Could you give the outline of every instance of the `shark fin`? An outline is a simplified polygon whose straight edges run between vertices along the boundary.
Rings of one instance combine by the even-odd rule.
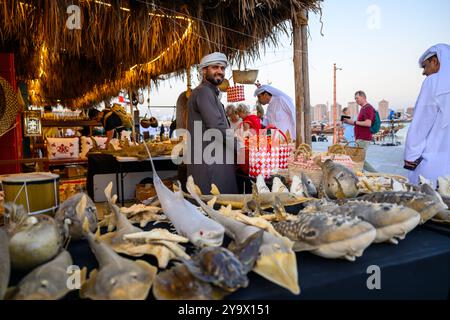
[[[116,194],[112,196],[111,199],[111,203],[114,204],[117,202],[118,197]]]
[[[79,291],[79,294],[82,299],[92,297],[95,293],[93,292],[96,279],[97,275],[98,274],[97,269],[93,269],[90,273],[89,275],[89,279],[83,282]]]
[[[219,190],[215,184],[211,184],[211,189],[210,193],[213,195],[220,195],[220,191]]]
[[[108,202],[111,200],[112,194],[112,189],[113,183],[111,182],[113,181],[109,182],[104,191],[104,193]]]
[[[98,240],[99,240],[101,235],[100,230],[100,228],[97,228],[95,235],[95,239]]]
[[[81,285],[87,281],[87,267],[83,267],[80,271],[80,281]]]
[[[213,197],[210,201],[207,202],[207,205],[212,208],[213,208],[215,203],[216,203],[217,199],[217,197]]]

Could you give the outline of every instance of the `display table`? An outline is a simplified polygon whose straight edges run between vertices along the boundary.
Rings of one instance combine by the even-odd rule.
[[[301,291],[300,295],[293,295],[287,290],[261,277],[253,272],[249,273],[249,286],[226,297],[226,299],[448,299],[450,283],[450,237],[438,233],[421,226],[412,231],[406,238],[397,245],[385,244],[373,244],[354,262],[343,260],[335,260],[319,257],[307,252],[297,253],[297,260],[298,274]],[[71,254],[75,265],[82,267],[86,266],[89,271],[97,267],[97,262],[87,242],[83,240],[79,242],[74,242],[69,245],[68,250]],[[369,290],[366,285],[367,280],[371,274],[367,274],[367,268],[372,265],[380,266],[381,276],[381,290]],[[10,286],[15,284],[26,274],[13,271]],[[139,257],[156,266],[156,259],[152,256]],[[65,299],[79,299],[78,292],[74,291],[67,295]],[[168,227],[168,224],[160,223],[157,227]],[[192,254],[193,248],[188,246],[188,253]],[[154,299],[150,292],[148,299]]]
[[[118,200],[123,206],[124,202],[124,178],[127,173],[136,172],[146,172],[153,171],[149,160],[138,161],[138,160],[126,158],[119,158],[119,161],[114,155],[104,154],[97,154],[88,154],[87,192],[90,197],[94,200],[94,176],[98,174],[106,174],[111,173],[115,174],[116,182],[116,188],[115,192],[118,196]],[[178,169],[177,165],[173,162],[171,156],[165,157],[154,157],[154,162],[156,170],[160,173],[166,171],[177,171]]]

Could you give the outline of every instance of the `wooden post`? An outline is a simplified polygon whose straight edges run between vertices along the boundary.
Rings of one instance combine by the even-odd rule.
[[[297,147],[304,142],[303,118],[302,115],[304,111],[304,94],[303,75],[302,68],[303,70],[302,43],[302,36],[301,23],[302,15],[298,15],[296,19],[292,19],[294,51],[293,56],[294,71],[295,87],[295,95],[296,117],[296,147]]]
[[[301,24],[302,46],[302,64],[303,82],[304,104],[303,110],[304,128],[304,143],[311,145],[312,142],[311,137],[311,110],[310,99],[309,76],[309,72],[308,49],[308,40],[307,38],[308,34],[307,30],[308,24],[308,14],[307,10],[302,10],[301,15]]]
[[[129,91],[130,109],[130,113],[132,120],[132,142],[137,142],[135,130],[134,112],[132,100],[132,94],[133,92],[131,88]],[[120,140],[120,137],[119,138]]]
[[[336,65],[337,64],[334,64],[333,71],[333,144],[337,144],[338,142],[337,122],[337,110],[336,91],[336,76],[337,70],[342,70],[341,68],[337,68]]]
[[[187,82],[187,90],[186,95],[188,99],[190,95],[192,90],[191,78],[191,66],[189,65],[186,70]]]
[[[337,135],[336,120],[337,115],[336,98],[336,64],[334,64],[333,71],[333,144],[336,144],[337,142]]]

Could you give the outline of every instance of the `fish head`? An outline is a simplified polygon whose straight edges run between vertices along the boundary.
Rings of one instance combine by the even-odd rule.
[[[192,274],[203,281],[212,283],[227,291],[234,291],[242,287],[247,287],[249,281],[244,270],[244,266],[242,264],[230,250],[222,247],[208,247],[202,249],[199,253],[190,260],[183,261],[185,265]]]
[[[438,202],[442,205],[444,209],[448,209],[448,207],[443,200],[440,193],[433,189],[431,185],[427,183],[425,183],[420,186],[420,190],[421,192],[431,196]]]
[[[144,268],[130,261],[125,267],[119,269],[114,265],[108,266],[98,274],[98,277],[95,284],[96,293],[110,300],[144,300],[147,296],[156,274],[156,268],[151,266]]]
[[[357,236],[374,230],[373,226],[365,222],[358,218],[342,215],[331,214],[322,212],[316,212],[318,213],[306,214],[301,214],[299,217],[299,223],[297,226],[298,238],[304,241],[312,247],[319,247],[326,244],[337,243],[354,238],[357,238]]]
[[[63,294],[61,294],[70,291],[66,286],[65,278],[64,280],[54,278],[56,277],[48,272],[43,272],[45,273],[40,273],[34,277],[30,279],[26,279],[16,288],[13,296],[15,300],[54,300],[59,299]],[[57,281],[63,281],[63,286],[61,286]]]
[[[433,185],[432,181],[428,179],[427,179],[421,175],[419,175],[419,180],[418,185],[420,186],[424,184],[429,184],[431,186]]]
[[[286,186],[284,185],[279,177],[274,177],[272,184],[272,192],[276,193],[279,192],[288,192],[288,190]]]
[[[292,178],[290,189],[291,194],[292,193],[295,193],[301,195],[303,192],[303,187],[301,179],[296,175],[295,174]]]
[[[325,190],[330,198],[348,198],[355,197],[358,193],[358,179],[354,173],[343,166],[341,166],[335,170],[327,176],[324,175]]]
[[[305,194],[309,197],[316,197],[318,196],[318,192],[316,187],[314,183],[307,175],[302,172],[301,176],[301,180],[304,190],[306,190],[307,194]]]
[[[224,230],[199,230],[193,233],[190,239],[191,242],[196,246],[201,248],[204,247],[214,247],[221,246],[223,241],[224,231],[225,231],[221,225],[220,227]]]
[[[210,284],[199,279],[192,274],[185,264],[176,264],[175,266],[167,270],[160,272],[156,277],[152,289],[154,297],[158,300],[211,300],[222,299],[226,292]]]
[[[357,201],[358,202],[350,202],[346,204],[351,206],[354,205],[354,209],[356,212],[356,216],[361,217],[361,219],[364,219],[364,213],[370,217],[370,223],[376,228],[383,228],[388,226],[399,225],[411,219],[415,219],[420,216],[418,212],[410,208],[405,206],[392,203],[372,203],[365,201],[361,202]],[[340,208],[346,208],[345,204],[344,206]]]
[[[262,175],[258,175],[256,182],[255,188],[256,186],[258,193],[261,193],[270,192],[270,190],[267,186],[265,182],[264,177]],[[252,184],[253,186],[253,182],[252,180]]]
[[[437,180],[437,187],[436,189],[441,195],[450,196],[450,178],[448,177],[438,177]]]
[[[63,202],[55,215],[55,219],[60,226],[66,224],[67,224],[69,233],[72,240],[79,240],[83,237],[82,232],[82,227],[85,217],[88,217],[89,229],[93,232],[96,230],[98,221],[97,218],[97,210],[94,203],[87,194],[81,192],[71,197]]]

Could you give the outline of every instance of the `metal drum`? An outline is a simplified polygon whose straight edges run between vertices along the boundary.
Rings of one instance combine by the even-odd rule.
[[[56,211],[59,205],[59,175],[50,173],[37,172],[35,173],[26,173],[12,174],[1,178],[1,182],[5,195],[4,202],[12,202],[18,204],[22,204],[27,212],[32,215],[37,214],[49,214],[53,215]]]

